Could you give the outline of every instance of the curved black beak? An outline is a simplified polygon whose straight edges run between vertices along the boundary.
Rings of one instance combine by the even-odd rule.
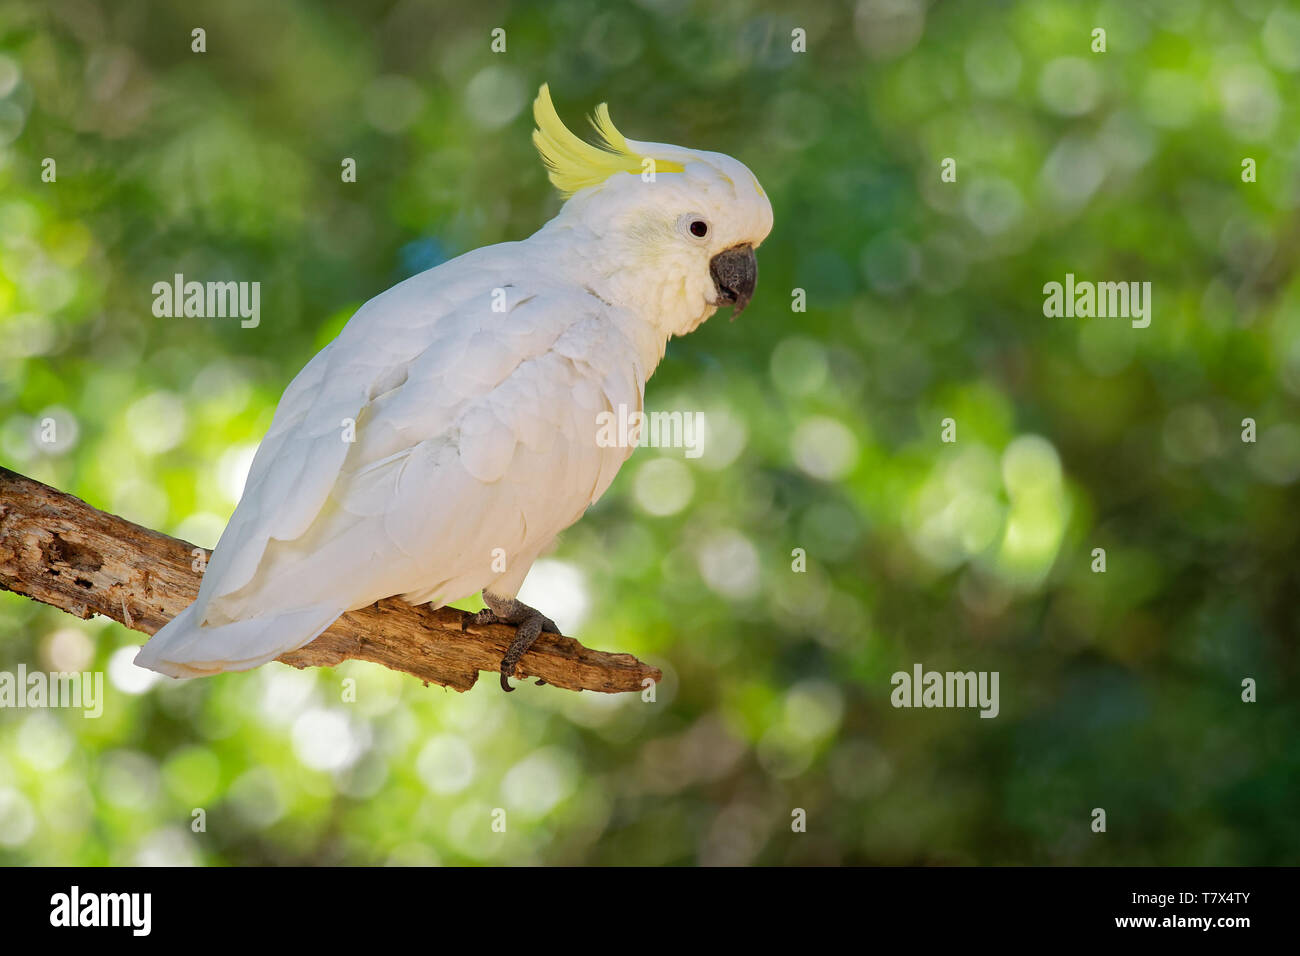
[[[733,304],[732,322],[744,309],[754,294],[757,277],[757,266],[755,252],[751,245],[743,244],[724,250],[713,257],[710,263],[710,273],[715,285],[719,304]]]

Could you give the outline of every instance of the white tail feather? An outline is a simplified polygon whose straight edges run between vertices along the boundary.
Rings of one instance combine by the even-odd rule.
[[[201,677],[225,671],[249,670],[312,641],[340,616],[342,609],[327,607],[312,607],[263,618],[250,618],[216,626],[196,624],[195,605],[191,605],[156,633],[141,649],[134,660],[135,664],[175,678]]]

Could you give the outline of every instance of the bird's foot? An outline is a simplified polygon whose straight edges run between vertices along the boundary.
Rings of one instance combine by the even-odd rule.
[[[462,631],[470,625],[501,623],[516,625],[516,635],[502,659],[500,669],[502,689],[508,692],[512,691],[508,678],[514,675],[514,670],[519,661],[542,633],[561,633],[553,621],[535,609],[513,598],[501,598],[484,593],[483,598],[488,607],[462,619]],[[538,685],[545,684],[545,680],[537,680]]]
[[[462,618],[461,627],[462,632],[467,631],[470,625],[478,626],[495,623],[499,620],[490,608],[485,608],[475,613],[466,612],[466,615]]]

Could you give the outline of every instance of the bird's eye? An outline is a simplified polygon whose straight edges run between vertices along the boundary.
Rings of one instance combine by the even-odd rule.
[[[710,224],[703,214],[695,211],[690,211],[680,215],[676,221],[676,228],[679,234],[689,239],[700,240],[710,235]]]

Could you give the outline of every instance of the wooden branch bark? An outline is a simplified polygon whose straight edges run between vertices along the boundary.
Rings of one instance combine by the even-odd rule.
[[[0,467],[0,586],[85,619],[99,613],[150,636],[195,599],[202,575],[191,567],[200,551],[206,562],[208,551],[96,509],[77,498]],[[315,641],[278,659],[295,667],[332,666],[350,658],[371,661],[462,692],[473,686],[481,670],[496,672],[516,629],[499,623],[462,632],[464,612],[450,608],[416,607],[394,598],[345,614]],[[645,679],[660,680],[661,672],[630,655],[591,650],[569,637],[543,634],[516,667],[516,677],[537,677],[556,687],[614,693],[643,690]]]

